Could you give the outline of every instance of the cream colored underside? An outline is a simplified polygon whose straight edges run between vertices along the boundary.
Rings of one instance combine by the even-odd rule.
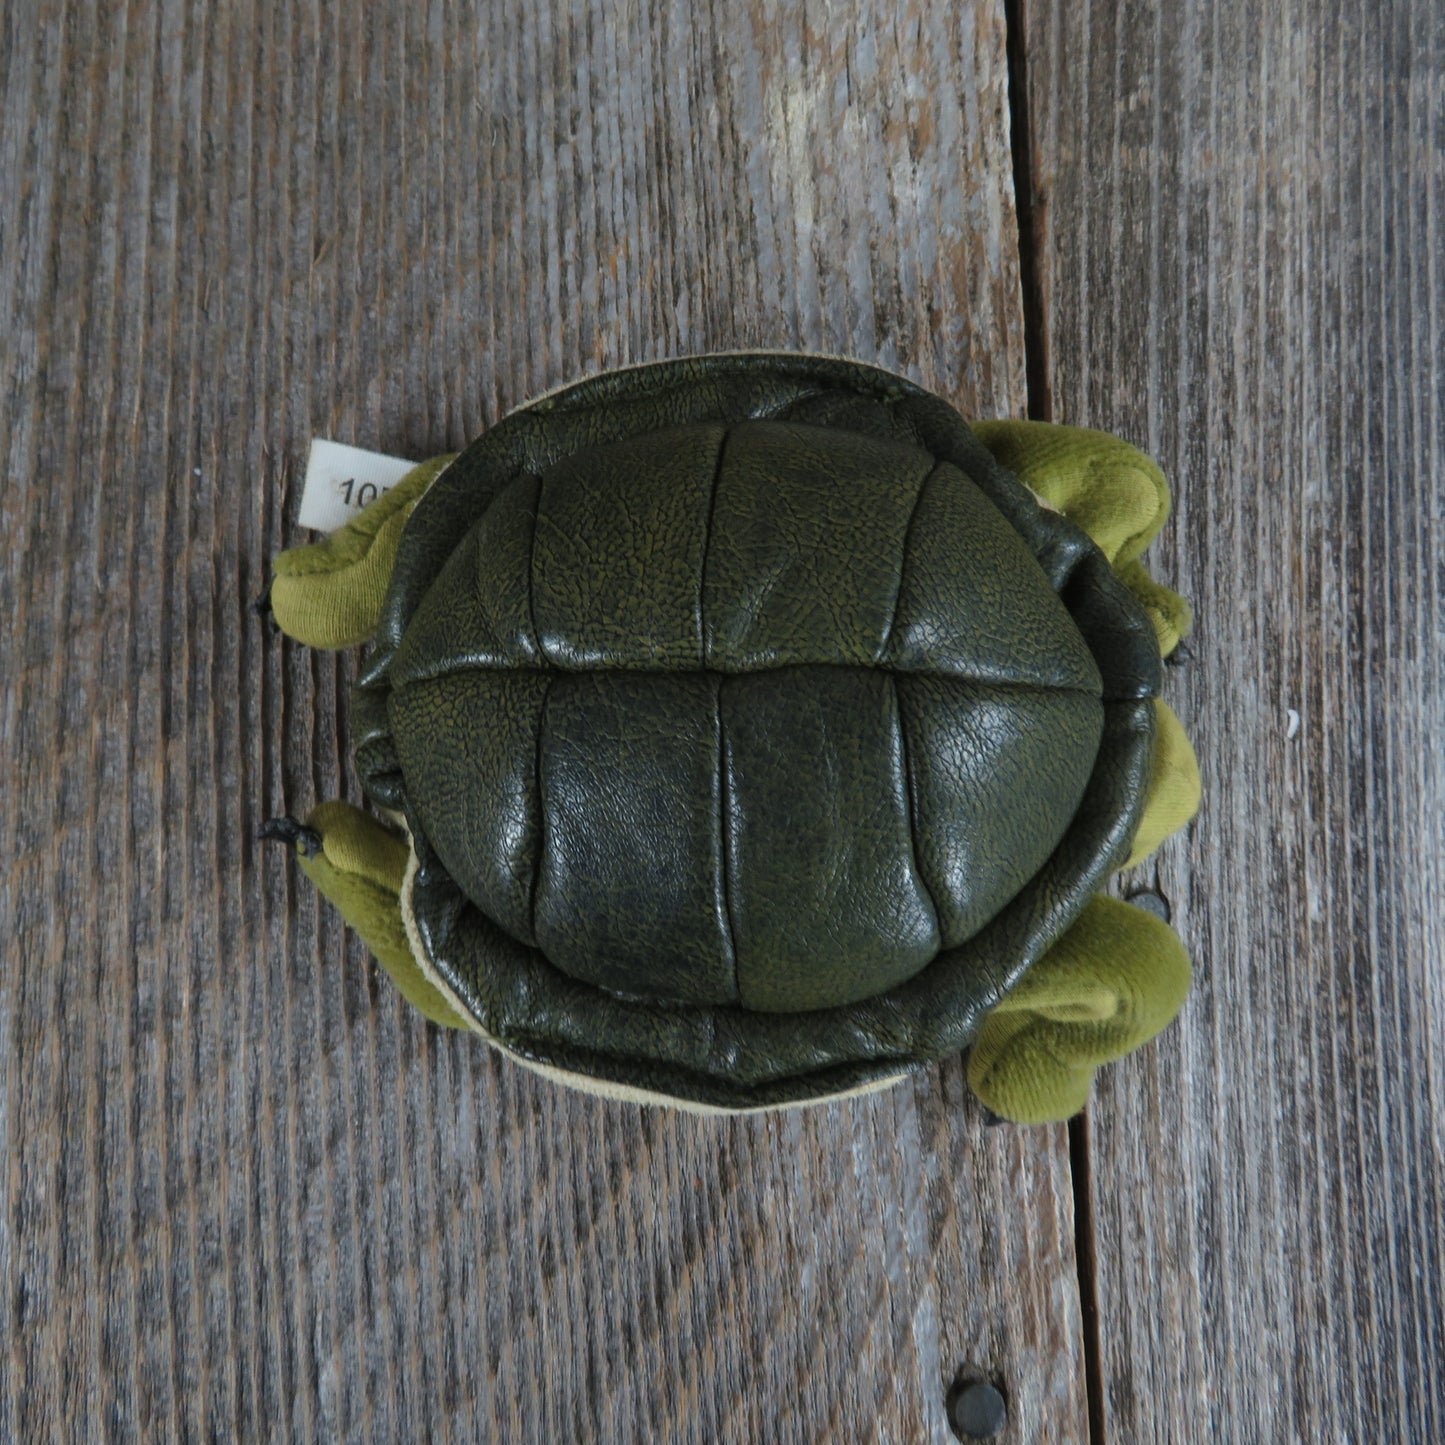
[[[644,1104],[667,1106],[702,1115],[762,1114],[851,1098],[881,1091],[902,1081],[909,1071],[904,1071],[848,1090],[771,1105],[735,1109],[717,1106],[588,1076],[521,1057],[481,1027],[463,1001],[432,966],[423,947],[413,908],[413,884],[419,864],[415,848],[411,847],[401,891],[401,911],[408,940],[422,974],[466,1022],[469,1028],[513,1061],[557,1083],[604,1098]]]

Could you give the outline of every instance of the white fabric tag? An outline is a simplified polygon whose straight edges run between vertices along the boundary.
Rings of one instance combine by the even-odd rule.
[[[352,520],[368,505],[383,495],[416,466],[415,462],[372,452],[323,439],[313,439],[310,446],[299,517],[301,526],[331,533]]]

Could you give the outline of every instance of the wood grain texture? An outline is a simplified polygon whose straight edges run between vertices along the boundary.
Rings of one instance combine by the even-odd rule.
[[[1054,418],[1118,430],[1156,454],[1176,483],[1177,512],[1157,553],[1163,576],[1197,601],[1200,625],[1171,684],[1203,763],[1206,805],[1187,842],[1166,848],[1156,876],[1199,963],[1199,986],[1178,1029],[1104,1081],[1090,1119],[1105,1434],[1108,1441],[1437,1441],[1445,1438],[1445,805],[1441,766],[1445,476],[1445,10],[1428,0],[1377,5],[1029,0],[1028,59],[1041,278]]]
[[[297,470],[313,433],[412,456],[453,448],[535,391],[619,362],[759,344],[838,351],[900,367],[978,415],[1021,410],[1023,363],[1001,11],[991,3],[520,6],[183,4],[180,0],[17,0],[0,44],[0,429],[9,483],[3,493],[0,911],[8,921],[0,977],[0,1272],[5,1280],[0,1439],[945,1441],[944,1392],[964,1363],[1005,1380],[1019,1439],[1080,1439],[1086,1417],[1065,1131],[986,1131],[953,1064],[884,1097],[797,1115],[717,1123],[571,1096],[414,1017],[286,860],[251,841],[265,815],[357,791],[343,745],[353,665],[285,645],[250,613],[270,554],[296,540]]]

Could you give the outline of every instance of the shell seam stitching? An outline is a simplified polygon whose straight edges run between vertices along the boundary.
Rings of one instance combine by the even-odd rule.
[[[1101,701],[1118,700],[1140,700],[1132,697],[1110,699],[1093,689],[1013,679],[993,679],[977,675],[900,667],[868,661],[803,661],[730,671],[705,666],[661,667],[627,666],[564,667],[555,664],[477,663],[457,663],[392,684],[392,691],[400,691],[455,676],[476,673],[506,674],[543,673],[553,676],[641,675],[661,678],[691,676],[752,677],[792,670],[830,668],[928,680],[1001,692],[1015,691],[1042,694],[1080,695]]]
[[[898,582],[891,612],[877,655],[877,659],[880,664],[890,648],[897,621],[905,580],[911,534],[921,507],[924,492],[932,479],[943,464],[935,459],[934,464],[920,480],[903,534],[899,561]]]
[[[944,950],[943,923],[935,892],[924,873],[917,837],[917,812],[915,802],[915,780],[911,766],[904,722],[904,707],[896,673],[890,679],[897,723],[900,759],[903,775],[905,812],[910,848],[913,857],[914,871],[934,913],[939,940],[939,952]]]
[[[733,995],[741,1003],[740,976],[735,927],[732,910],[728,857],[729,839],[727,824],[730,811],[729,780],[722,709],[722,680],[720,676],[715,695],[715,713],[718,729],[718,806],[717,845],[723,907],[722,924],[726,931],[724,942],[733,964]],[[698,653],[706,670],[708,642],[704,605],[708,565],[714,529],[714,521],[726,451],[733,427],[725,426],[719,442],[703,536],[703,554],[700,568],[697,611],[699,643]]]
[[[708,512],[705,522],[703,537],[703,552],[699,575],[697,615],[699,639],[698,654],[706,667],[708,655],[706,622],[704,614],[704,603],[708,565],[714,526],[714,520],[726,449],[732,430],[731,426],[725,427],[719,445],[713,472]]]
[[[719,786],[718,840],[724,925],[727,931],[727,944],[733,960],[733,992],[738,1003],[742,1003],[736,927],[733,912],[729,862],[730,836],[729,819],[731,815],[730,772],[728,765],[722,707],[723,680],[720,676],[717,686],[715,708],[718,726]]]
[[[537,845],[534,859],[529,897],[528,917],[533,947],[540,947],[537,938],[537,904],[543,867],[546,829],[542,781],[542,762],[546,707],[552,684],[550,675],[544,683],[538,711],[534,765],[534,790],[537,812]],[[528,559],[527,592],[528,615],[537,655],[545,661],[535,614],[535,552],[544,483],[544,477],[538,473],[536,500]]]
[[[534,765],[534,791],[537,813],[537,842],[533,864],[529,896],[528,918],[533,947],[541,951],[537,933],[537,905],[544,860],[546,831],[542,779],[543,742],[545,729],[545,715],[552,682],[550,676],[544,684],[538,711]]]

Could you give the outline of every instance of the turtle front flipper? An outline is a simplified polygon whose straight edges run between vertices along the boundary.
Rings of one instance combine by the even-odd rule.
[[[1191,627],[1192,612],[1187,600],[1155,581],[1138,558],[1169,516],[1169,487],[1159,466],[1143,452],[1117,437],[1095,430],[1035,421],[999,420],[972,423],[972,432],[996,459],[1047,504],[1085,531],[1110,561],[1117,576],[1129,587],[1155,627],[1162,656],[1168,656]]]
[[[993,1113],[1017,1123],[1046,1123],[1068,1118],[1085,1107],[1094,1075],[1100,1065],[1120,1059],[1154,1037],[1177,1016],[1189,991],[1192,969],[1182,942],[1166,923],[1140,908],[1107,896],[1097,897],[986,1019],[973,1045],[966,1072],[974,1092]]]
[[[263,838],[287,842],[295,848],[302,869],[317,888],[339,911],[390,975],[406,1000],[435,1023],[465,1029],[466,1022],[423,974],[412,951],[404,925],[400,896],[410,852],[407,843],[361,810],[340,801],[319,804],[302,826],[289,818],[271,820],[262,831]]]
[[[427,460],[411,470],[398,483],[346,525],[319,543],[292,548],[279,554],[273,561],[269,605],[281,631],[307,645],[334,650],[356,645],[372,637],[378,624],[404,527],[418,499],[453,457],[446,455]]]

